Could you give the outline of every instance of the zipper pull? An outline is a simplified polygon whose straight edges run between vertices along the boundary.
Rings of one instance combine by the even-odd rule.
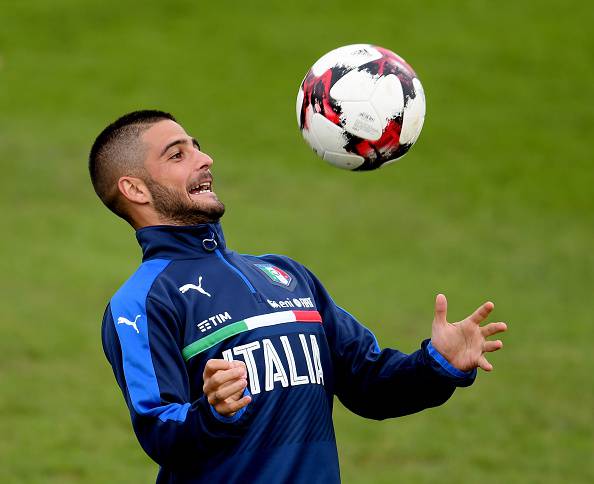
[[[203,248],[208,252],[212,252],[216,250],[218,246],[218,243],[215,237],[215,235],[213,231],[211,234],[211,238],[203,239],[202,242]]]

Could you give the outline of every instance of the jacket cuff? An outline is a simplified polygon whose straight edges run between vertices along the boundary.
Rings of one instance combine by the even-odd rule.
[[[234,415],[230,416],[224,416],[218,413],[214,407],[209,404],[210,409],[213,416],[219,421],[225,423],[234,423],[238,421],[243,415],[251,403],[237,411]],[[252,395],[246,387],[243,393],[242,397],[245,396]]]
[[[456,386],[468,386],[472,384],[476,378],[477,372],[476,368],[469,371],[463,371],[455,367],[448,362],[445,357],[438,352],[430,340],[426,346],[427,352],[435,364],[431,365],[441,374],[453,380]]]

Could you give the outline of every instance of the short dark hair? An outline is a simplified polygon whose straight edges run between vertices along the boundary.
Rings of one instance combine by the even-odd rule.
[[[140,110],[123,115],[104,129],[98,136],[92,146],[89,157],[89,172],[94,189],[101,200],[109,209],[119,216],[130,222],[128,213],[122,205],[117,184],[119,178],[126,175],[137,176],[144,175],[143,156],[144,152],[140,136],[144,131],[157,122],[165,120],[177,121],[172,115],[166,112],[157,110]]]

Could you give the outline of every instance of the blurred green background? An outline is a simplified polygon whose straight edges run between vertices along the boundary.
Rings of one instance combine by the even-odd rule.
[[[490,357],[496,371],[480,375],[473,388],[459,390],[445,406],[405,418],[382,422],[365,421],[336,405],[335,420],[344,483],[594,483],[594,396],[592,318],[594,279],[594,173],[591,143],[594,120],[594,9],[589,1],[385,1],[217,2],[216,6],[187,0],[134,2],[97,0],[0,1],[0,202],[4,219],[0,241],[0,483],[153,483],[157,468],[143,453],[131,430],[128,413],[100,346],[100,321],[107,300],[138,265],[140,253],[130,227],[109,213],[97,199],[88,180],[86,156],[99,130],[127,110],[156,107],[172,112],[213,157],[217,192],[229,208],[223,222],[230,247],[244,253],[286,253],[314,269],[336,299],[376,333],[381,344],[412,352],[430,332],[434,295],[442,290],[449,298],[449,320],[462,318],[487,298],[497,303],[493,319],[509,322],[504,351]],[[418,143],[402,161],[379,172],[349,174],[318,161],[300,137],[295,118],[295,96],[302,77],[317,58],[335,47],[362,41],[392,48],[414,66],[423,83],[427,98],[427,121]]]

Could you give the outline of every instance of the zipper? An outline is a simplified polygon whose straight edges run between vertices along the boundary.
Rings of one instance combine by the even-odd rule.
[[[215,247],[214,252],[219,259],[230,269],[237,275],[238,275],[251,292],[258,302],[264,302],[262,297],[255,288],[244,273],[238,268],[234,265],[223,255],[222,251],[218,247],[216,241],[214,232],[211,236],[211,239],[205,239],[215,241]]]

